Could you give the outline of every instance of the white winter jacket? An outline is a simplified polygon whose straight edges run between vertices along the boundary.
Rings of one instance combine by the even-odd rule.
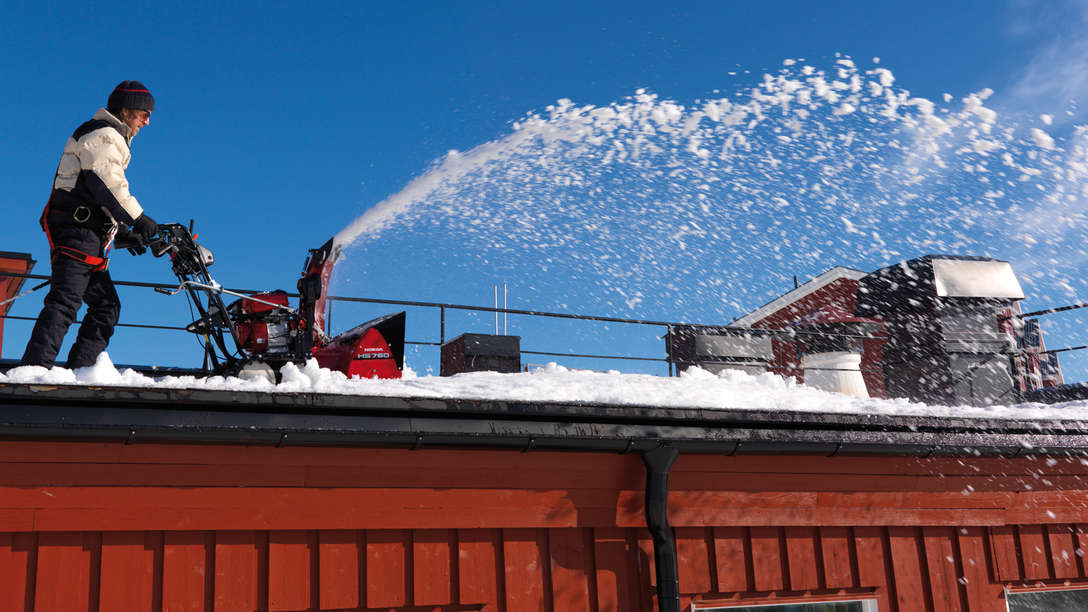
[[[118,223],[130,226],[143,212],[141,205],[130,192],[125,173],[131,159],[129,147],[132,139],[129,128],[118,118],[103,108],[98,110],[92,119],[81,125],[67,141],[56,174],[53,193],[50,200],[50,217],[66,221],[72,214],[78,223],[81,212],[74,212],[81,206],[85,206],[93,213],[100,211],[108,217],[107,223],[115,227]]]

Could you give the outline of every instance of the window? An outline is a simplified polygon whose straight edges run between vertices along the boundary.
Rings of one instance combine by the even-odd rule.
[[[730,606],[724,606],[720,604],[710,604],[712,607],[704,607],[697,603],[693,605],[693,610],[699,612],[877,612],[877,605],[875,600],[856,600],[854,601],[836,601],[801,603],[767,604]]]
[[[1006,599],[1009,612],[1078,612],[1088,609],[1088,589],[1067,589],[1063,590],[1037,591],[1006,592]]]

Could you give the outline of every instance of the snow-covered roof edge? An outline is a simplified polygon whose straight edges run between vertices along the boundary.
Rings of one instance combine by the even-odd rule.
[[[837,280],[842,279],[859,280],[869,274],[855,269],[840,266],[836,266],[770,302],[745,315],[734,320],[729,326],[750,327],[759,321],[789,305],[798,301]]]
[[[916,415],[858,414],[751,409],[712,410],[645,405],[631,406],[556,402],[374,396],[344,396],[309,392],[286,394],[217,390],[28,385],[0,383],[0,437],[24,440],[95,440],[128,444],[176,442],[260,445],[349,446],[453,448],[636,452],[672,445],[682,452],[727,454],[781,452],[833,455],[841,453],[932,456],[959,456],[1088,453],[1088,422],[1072,420],[1015,420]]]

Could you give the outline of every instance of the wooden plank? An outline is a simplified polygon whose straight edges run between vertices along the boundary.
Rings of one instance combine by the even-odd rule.
[[[928,589],[924,557],[921,552],[921,535],[916,527],[888,527],[888,541],[891,557],[898,609],[904,612],[918,610],[932,610],[932,602]]]
[[[1000,610],[1004,604],[1002,585],[994,582],[990,575],[987,560],[986,529],[979,527],[966,527],[958,530],[957,536],[968,610]]]
[[[366,606],[375,608],[401,606],[407,605],[409,600],[410,576],[409,556],[411,549],[410,532],[406,530],[375,530],[366,532]]]
[[[853,532],[858,568],[858,574],[859,586],[863,588],[875,588],[879,610],[892,610],[892,601],[895,601],[890,575],[890,568],[891,562],[885,537],[887,531],[881,527],[855,527]]]
[[[32,533],[0,533],[0,610],[15,612],[33,612],[34,576],[37,560],[37,535]]]
[[[922,531],[926,565],[931,596],[935,612],[959,612],[965,608],[963,586],[959,580],[962,573],[958,566],[958,556],[954,549],[955,532],[951,527],[924,527]]]
[[[318,535],[319,600],[318,605],[321,610],[360,607],[360,578],[362,571],[360,559],[364,552],[361,532],[352,530],[320,531]]]
[[[308,609],[317,600],[314,579],[316,571],[316,561],[317,535],[315,531],[293,530],[289,531],[273,531],[268,534],[268,591],[269,609],[273,611],[283,611]]]
[[[1083,523],[1073,524],[1074,533],[1075,551],[1077,558],[1078,576],[1082,578],[1088,576],[1088,562],[1085,558],[1088,553],[1088,524]]]
[[[820,589],[820,576],[816,553],[816,546],[818,539],[816,527],[788,527],[784,530],[787,551],[789,574],[789,590],[795,591],[810,590]]]
[[[122,450],[116,443],[82,442],[50,442],[23,440],[9,440],[0,442],[0,463],[37,462],[62,462],[85,463],[99,461],[118,461]]]
[[[217,486],[306,486],[307,469],[303,466],[282,466],[274,470],[258,465],[147,465],[111,463],[107,464],[91,463],[20,463],[16,464],[0,464],[4,466],[0,473],[0,485],[9,486],[166,486],[206,487]]]
[[[637,558],[638,562],[637,572],[638,578],[637,589],[635,596],[639,612],[653,612],[657,610],[656,597],[656,570],[652,536],[647,528],[642,528],[635,530],[638,550]]]
[[[707,539],[708,533],[706,528],[681,527],[674,530],[677,553],[679,587],[680,593],[703,593],[712,591],[711,554]]]
[[[1044,580],[1052,577],[1049,565],[1049,557],[1046,550],[1046,539],[1042,525],[1020,525],[1016,529],[1023,563],[1024,579],[1029,580]]]
[[[591,591],[592,559],[592,546],[587,548],[587,537],[592,537],[590,530],[570,528],[548,529],[552,584],[552,599],[557,610],[583,610],[590,612],[595,608],[591,602],[595,597],[595,593]]]
[[[581,527],[587,520],[614,527],[617,513],[617,493],[604,490],[566,490],[410,489],[392,488],[370,489],[337,489],[213,487],[203,488],[133,487],[70,487],[36,488],[0,487],[0,531],[55,531],[78,530],[112,531],[193,530],[243,530],[460,528],[524,526],[533,527]]]
[[[644,479],[644,471],[640,460],[634,455],[607,455],[587,466],[582,455],[566,452],[538,451],[514,456],[507,451],[429,449],[424,453],[407,449],[286,446],[281,448],[228,444],[165,444],[145,443],[123,446],[112,443],[86,442],[52,442],[11,440],[0,442],[0,463],[43,462],[162,464],[240,465],[338,467],[362,466],[374,473],[404,465],[417,473],[438,466],[457,466],[466,471],[484,472],[479,482],[489,482],[489,470],[508,468],[523,472],[577,472],[610,474],[625,469],[637,487]]]
[[[163,612],[203,612],[213,608],[213,590],[214,586],[212,569],[215,551],[215,537],[213,532],[166,532],[163,537]]]
[[[786,558],[783,552],[783,537],[782,528],[776,527],[753,527],[749,529],[752,560],[753,581],[756,591],[768,591],[783,590],[785,586],[785,578],[788,573],[785,566]]]
[[[495,603],[504,600],[500,580],[502,573],[499,568],[503,566],[501,558],[502,551],[500,531],[492,529],[458,530],[458,557],[459,601],[463,604]]]
[[[546,601],[545,594],[544,566],[549,563],[535,529],[503,529],[502,534],[502,550],[505,563],[504,576],[506,611],[511,612],[534,611],[542,612],[549,610],[550,590]]]
[[[856,578],[854,570],[854,561],[851,554],[851,535],[849,529],[844,527],[820,527],[819,534],[826,588],[833,589],[848,588],[856,585]]]
[[[506,460],[503,467],[485,471],[484,475],[456,464],[444,465],[435,463],[419,469],[400,465],[380,470],[361,466],[342,467],[332,470],[306,465],[287,465],[277,462],[272,470],[270,464],[252,463],[134,463],[88,461],[0,463],[0,486],[81,486],[98,485],[207,487],[212,486],[261,486],[331,488],[380,487],[402,479],[407,486],[435,488],[483,488],[487,486],[515,489],[525,488],[525,482],[532,482],[536,489],[594,489],[607,482],[609,488],[638,487],[638,480],[630,478],[626,467],[604,465],[596,472],[584,466],[579,470],[563,471],[558,468],[520,473]]]
[[[150,612],[161,606],[162,602],[161,588],[163,543],[162,534],[158,532],[107,532],[102,534],[100,591],[99,608],[102,612],[115,611]]]
[[[206,488],[82,487],[24,488],[0,488],[0,531],[21,531],[32,527],[41,531],[86,530],[119,531],[141,530],[298,529],[530,527],[618,526],[644,527],[641,509],[635,509],[643,494],[629,491],[585,490],[502,490],[338,489],[210,487]],[[797,526],[818,524],[828,526],[897,525],[1003,525],[1006,511],[978,501],[979,495],[954,497],[974,501],[955,503],[942,495],[900,496],[785,494],[737,494],[716,499],[714,492],[696,494],[680,491],[670,495],[670,522],[677,527],[718,526]],[[1008,497],[995,494],[992,505],[998,506]]]
[[[101,535],[97,533],[68,532],[64,533],[44,533],[39,535],[37,570],[35,580],[35,612],[65,612],[94,609],[98,607],[101,552]]]
[[[632,539],[633,532],[617,528],[599,528],[593,530],[593,537],[597,601],[597,610],[635,610],[639,606],[637,594],[638,568],[635,548],[638,539]]]
[[[455,532],[448,530],[417,530],[412,532],[413,599],[416,606],[448,605],[453,602],[453,594],[454,570],[452,555],[456,547]]]
[[[1068,523],[1084,521],[1087,514],[1082,501],[1088,494],[1085,488],[1085,478],[1075,477],[1075,482],[1071,483],[1057,477],[1048,481],[1052,490],[1038,489],[1030,491],[1018,491],[1013,497],[1006,512],[1006,524]]]
[[[223,531],[215,533],[215,552],[214,611],[219,612],[264,609],[267,603],[268,533],[253,531]]]
[[[235,466],[260,466],[268,472],[278,472],[283,468],[292,473],[294,467],[306,468],[308,486],[378,486],[393,481],[412,487],[482,487],[496,485],[520,489],[526,480],[539,483],[545,488],[598,487],[603,479],[636,489],[643,487],[644,469],[635,455],[604,456],[588,465],[578,454],[539,451],[514,456],[504,451],[458,451],[433,449],[423,453],[397,449],[294,448],[266,448],[231,445],[167,445],[143,444],[126,447],[86,443],[6,443],[0,450],[0,462],[38,461],[47,463],[66,462],[73,463],[170,464],[223,466],[228,473]]]
[[[1072,525],[1063,524],[1061,525],[1046,525],[1045,530],[1050,553],[1051,565],[1053,569],[1053,578],[1058,579],[1064,579],[1075,578],[1079,576],[1079,571],[1077,563],[1076,547]]]
[[[827,457],[782,453],[773,455],[737,455],[733,456],[685,454],[679,457],[670,471],[670,483],[677,484],[687,478],[706,485],[706,489],[715,489],[713,478],[716,474],[743,473],[783,473],[843,475],[888,475],[907,474],[917,476],[934,476],[977,473],[978,469],[991,474],[1031,475],[1044,470],[1051,474],[1064,473],[1088,473],[1088,469],[1074,461],[1064,461],[1052,467],[1045,466],[1046,460],[1021,457],[1012,459],[988,457],[972,458],[969,462],[959,458],[949,457],[916,458],[893,456],[858,456],[842,455]]]
[[[497,466],[514,477],[532,472],[534,477],[566,473],[617,475],[627,479],[622,488],[639,489],[645,474],[638,459],[630,455],[603,456],[588,469],[581,454],[539,451],[513,457],[507,451],[465,451],[432,449],[424,453],[401,449],[364,449],[296,447],[268,448],[225,445],[147,444],[124,446],[91,442],[6,441],[0,445],[0,463],[41,462],[160,464],[293,466],[302,465],[314,467],[315,476],[337,472],[323,467],[357,468],[377,479],[386,470],[404,468],[396,477],[410,487],[455,475],[476,474],[478,484],[495,481],[490,472]],[[1056,475],[1088,475],[1088,470],[1075,459],[1007,458],[977,457],[968,461],[958,458],[856,457],[849,456],[825,457],[784,454],[772,457],[693,455],[679,458],[669,474],[675,488],[707,489],[724,488],[715,486],[714,475],[739,473],[764,474],[782,473],[842,475],[921,476],[944,477],[976,474],[1007,475],[1009,479],[1040,475],[1052,480]],[[429,473],[437,465],[445,472],[436,476]],[[695,486],[676,486],[691,479]]]
[[[514,457],[507,456],[496,460],[490,467],[478,467],[477,460],[466,464],[461,455],[447,454],[448,464],[434,456],[404,464],[393,464],[377,468],[364,465],[342,466],[335,470],[313,469],[307,475],[306,485],[313,487],[364,487],[387,486],[391,482],[402,482],[409,487],[484,488],[489,486],[508,489],[522,489],[530,482],[535,489],[598,489],[606,482],[608,488],[638,489],[644,486],[645,473],[640,462],[625,457],[616,462],[585,462],[581,465],[572,465],[568,459],[560,465],[550,466],[541,465],[538,456],[532,461],[526,461],[526,457],[534,457],[535,452]],[[415,453],[420,457],[437,451],[430,450],[425,453]]]
[[[748,591],[750,573],[748,566],[748,561],[751,557],[748,550],[749,544],[746,527],[713,527],[718,590],[722,592]]]
[[[539,526],[576,526],[579,510],[608,509],[624,521],[643,518],[635,502],[641,499],[641,492],[622,491],[617,503],[616,492],[600,491],[507,490],[335,489],[276,488],[240,489],[232,487],[176,488],[109,487],[109,494],[101,487],[0,488],[0,510],[33,510],[42,530],[56,529],[50,519],[64,517],[98,516],[103,522],[95,526],[116,530],[134,530],[111,528],[122,520],[139,522],[140,531],[164,526],[143,514],[152,510],[166,512],[167,521],[180,514],[199,521],[218,516],[219,525],[249,512],[249,524],[262,523],[270,529],[287,529],[320,520],[344,524],[417,524],[421,520],[470,523],[466,529],[491,520],[504,524],[523,519],[538,522]],[[677,507],[670,512],[670,519],[697,518],[707,510],[706,521],[715,517],[754,516],[757,511],[770,514],[770,519],[843,515],[863,518],[866,512],[901,512],[934,517],[977,511],[990,513],[978,516],[1003,517],[995,511],[1008,497],[996,494],[983,504],[980,496],[841,494],[736,494],[736,508],[715,504],[730,497],[716,498],[713,492],[699,494],[677,491]],[[335,513],[324,506],[357,510],[360,517],[333,519]],[[298,517],[275,517],[281,510],[299,511]],[[109,523],[103,515],[116,512],[121,518]],[[851,526],[843,517],[827,524]],[[689,521],[677,526],[698,526]],[[405,516],[386,516],[394,511]]]
[[[669,522],[675,527],[704,526],[794,526],[823,525],[827,526],[942,525],[949,526],[1002,524],[1008,512],[1005,505],[1011,498],[1010,493],[994,493],[965,496],[959,492],[937,493],[858,493],[768,492],[756,493],[705,491],[672,491],[670,495]],[[620,491],[616,517],[617,525],[640,526],[645,517],[632,511],[634,492]]]
[[[703,489],[716,493],[739,491],[751,493],[764,492],[809,492],[817,490],[831,492],[895,492],[902,491],[963,494],[964,489],[984,494],[1003,490],[994,486],[994,480],[1008,480],[1001,477],[978,474],[939,477],[904,474],[840,474],[780,473],[740,472],[714,475]],[[677,482],[675,490],[690,491],[701,490],[696,477],[687,482]],[[1078,484],[1074,477],[1056,476],[1056,483],[1073,487]],[[674,477],[670,472],[670,485]]]
[[[991,554],[994,566],[994,574],[997,580],[1003,582],[1015,582],[1021,580],[1023,575],[1020,568],[1020,557],[1015,528],[1011,526],[994,526],[989,528],[989,540],[991,547]]]

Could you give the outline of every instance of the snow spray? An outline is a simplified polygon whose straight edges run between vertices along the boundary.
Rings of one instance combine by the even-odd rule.
[[[993,92],[986,90],[933,100],[911,96],[877,60],[864,67],[842,56],[821,67],[787,59],[778,71],[714,98],[683,104],[640,89],[629,98],[598,107],[564,100],[514,122],[510,134],[465,152],[451,152],[400,191],[372,208],[335,236],[346,252],[337,277],[339,293],[481,303],[496,278],[520,279],[512,289],[533,308],[724,324],[793,288],[795,274],[806,280],[837,264],[866,271],[929,253],[979,255],[1011,260],[1029,295],[1042,296],[1036,304],[1068,303],[1084,295],[1086,250],[1082,236],[1088,202],[1086,128],[1053,126],[1051,116],[1006,118],[988,106]],[[388,266],[382,253],[397,253],[397,266]]]

